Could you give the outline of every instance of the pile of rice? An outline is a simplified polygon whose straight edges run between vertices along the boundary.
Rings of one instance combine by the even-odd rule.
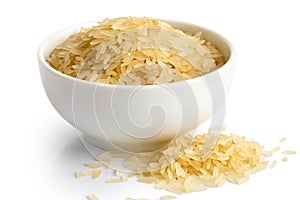
[[[237,184],[241,184],[247,181],[249,175],[266,168],[269,164],[264,160],[263,153],[263,147],[257,142],[251,141],[247,141],[246,138],[235,135],[220,135],[216,143],[212,148],[209,154],[203,155],[203,148],[207,138],[207,134],[197,135],[193,138],[190,134],[184,134],[173,140],[165,150],[154,153],[139,155],[133,155],[125,159],[124,166],[134,171],[138,177],[138,181],[148,183],[155,183],[157,188],[167,190],[179,194],[186,192],[201,191],[206,190],[206,187],[217,187],[221,186],[227,181]]]
[[[156,152],[132,154],[108,152],[102,153],[96,158],[97,162],[90,162],[85,165],[94,170],[86,172],[78,171],[75,178],[80,178],[83,176],[99,177],[94,175],[99,172],[101,168],[115,168],[115,177],[107,180],[106,183],[118,183],[125,182],[131,177],[137,177],[138,182],[149,183],[154,183],[156,188],[163,189],[178,194],[205,190],[209,187],[220,187],[226,182],[230,182],[236,184],[243,184],[249,180],[249,176],[268,167],[273,168],[277,164],[277,160],[270,161],[270,157],[279,151],[281,147],[277,146],[269,151],[264,150],[264,146],[254,140],[249,140],[244,137],[233,134],[220,134],[217,138],[210,134],[204,134],[193,137],[189,134],[182,134],[173,139],[171,143],[164,149]],[[111,163],[114,157],[123,158],[122,164],[125,169],[130,169],[132,173],[121,173],[121,167]],[[216,145],[209,145],[211,148],[208,154],[202,154],[206,144],[211,141]],[[291,150],[285,150],[281,152],[284,155],[296,154],[296,152]],[[281,162],[286,162],[288,157],[283,157]],[[287,138],[282,138],[279,142],[284,142]]]
[[[122,17],[124,18],[107,19],[90,28],[81,28],[80,32],[70,36],[68,39],[54,49],[51,53],[47,61],[53,68],[67,75],[92,82],[111,84],[132,85],[146,85],[168,83],[194,78],[205,74],[215,70],[222,66],[225,62],[222,53],[210,42],[204,39],[201,32],[193,34],[181,31],[164,22],[148,18]]]

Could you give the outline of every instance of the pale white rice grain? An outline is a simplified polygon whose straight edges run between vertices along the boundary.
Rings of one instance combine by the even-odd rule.
[[[277,161],[275,160],[273,161],[272,161],[269,167],[270,168],[274,168],[277,163]]]
[[[298,152],[291,150],[286,150],[282,152],[282,154],[291,155],[295,154]]]
[[[161,196],[160,199],[161,200],[169,200],[176,199],[176,196],[170,195],[163,195],[165,196]]]
[[[278,146],[274,148],[271,150],[271,152],[272,154],[279,151],[280,149],[280,147]]]

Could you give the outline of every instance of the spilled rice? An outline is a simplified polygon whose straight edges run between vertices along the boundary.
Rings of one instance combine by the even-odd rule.
[[[276,152],[280,151],[280,147],[275,147],[269,151],[264,150],[264,147],[259,143],[234,134],[227,135],[223,134],[219,135],[216,140],[212,140],[211,135],[207,134],[197,135],[193,137],[189,134],[182,134],[173,139],[166,148],[158,152],[131,154],[108,152],[98,155],[97,160],[101,165],[89,163],[85,165],[94,170],[95,166],[101,166],[95,170],[84,172],[80,171],[76,172],[75,177],[80,178],[84,176],[90,176],[94,178],[96,173],[100,171],[99,168],[109,168],[111,160],[116,157],[123,159],[122,166],[118,167],[124,167],[130,171],[130,173],[125,173],[119,168],[115,169],[115,177],[106,180],[106,183],[118,183],[125,182],[132,177],[136,177],[138,182],[150,184],[154,184],[155,188],[165,190],[177,194],[200,191],[204,191],[210,187],[219,187],[228,182],[236,184],[243,184],[249,180],[250,175],[258,172],[267,168],[274,168],[278,163],[276,159],[270,162],[267,158],[273,156]],[[209,145],[210,149],[209,153],[204,155],[202,150],[206,148],[207,141],[215,141],[213,145]],[[291,150],[285,150],[280,153],[287,155],[292,155],[297,153]],[[174,199],[177,197],[170,195],[165,195],[159,199]],[[284,157],[281,162],[286,162],[288,158]],[[104,161],[109,162],[103,166]],[[102,176],[98,173],[96,178]]]

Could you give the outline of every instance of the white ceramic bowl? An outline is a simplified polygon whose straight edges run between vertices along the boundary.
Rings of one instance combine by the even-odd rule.
[[[46,59],[54,48],[65,40],[69,36],[79,31],[81,27],[90,27],[96,23],[89,23],[73,26],[53,34],[43,41],[38,50],[38,58],[41,77],[46,93],[50,101],[59,114],[67,121],[83,133],[88,140],[99,147],[106,149],[119,149],[129,151],[151,151],[160,148],[171,140],[176,134],[194,130],[213,115],[218,109],[224,105],[225,96],[231,82],[234,65],[234,51],[231,44],[224,38],[220,35],[210,30],[199,26],[177,21],[163,20],[175,27],[188,32],[196,32],[202,30],[205,38],[215,44],[224,55],[227,61],[225,65],[215,71],[200,77],[184,81],[160,85],[138,86],[126,86],[102,84],[98,84],[77,79],[63,74],[57,71],[47,64]],[[218,119],[222,124],[222,116]]]

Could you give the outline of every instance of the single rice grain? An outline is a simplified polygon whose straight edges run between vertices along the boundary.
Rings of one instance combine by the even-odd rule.
[[[287,155],[292,155],[298,153],[295,151],[290,150],[286,150],[281,153]]]
[[[160,199],[161,200],[169,200],[176,199],[176,196],[170,195],[163,195],[165,196],[161,196]]]
[[[271,150],[271,152],[272,154],[279,151],[280,149],[280,147],[278,146],[274,148]]]
[[[82,177],[83,175],[82,171],[78,171],[75,173],[75,177],[78,179]]]
[[[273,161],[272,161],[269,167],[270,168],[274,168],[277,163],[277,161],[275,160]]]
[[[285,137],[282,138],[278,141],[282,143],[284,142],[288,139]]]
[[[282,157],[282,162],[287,162],[289,160],[287,159],[289,158],[285,157],[283,159]]]
[[[101,170],[98,170],[94,172],[93,177],[95,179],[99,177],[100,177],[101,173]]]
[[[87,197],[88,200],[99,200],[99,198],[94,194],[89,194]]]

